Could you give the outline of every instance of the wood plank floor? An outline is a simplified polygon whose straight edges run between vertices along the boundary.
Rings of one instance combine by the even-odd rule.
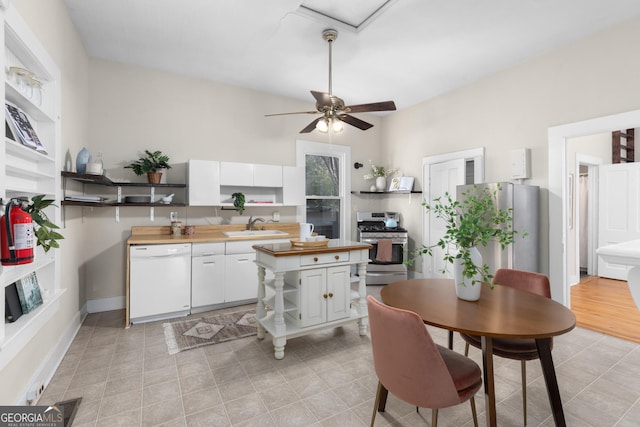
[[[576,316],[577,326],[592,330],[635,342],[640,343],[640,312],[634,303],[626,281],[615,280],[591,276],[582,279],[580,283],[571,287],[571,309]]]

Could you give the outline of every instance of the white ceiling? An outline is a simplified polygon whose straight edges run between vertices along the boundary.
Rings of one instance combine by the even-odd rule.
[[[310,108],[315,104],[309,90],[328,91],[328,46],[321,36],[323,28],[338,28],[339,35],[333,46],[333,94],[342,97],[348,105],[391,100],[401,109],[461,86],[605,28],[640,15],[640,0],[392,0],[379,15],[355,31],[300,13],[301,0],[64,0],[90,57],[139,65],[235,85],[309,101]],[[385,4],[383,0],[304,0],[305,5],[325,4],[336,13],[353,11],[357,19],[360,6],[370,1],[376,5]]]

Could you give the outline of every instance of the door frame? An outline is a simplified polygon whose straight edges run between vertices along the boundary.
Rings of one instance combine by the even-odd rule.
[[[485,147],[465,150],[432,156],[424,157],[422,162],[423,184],[423,201],[431,201],[430,192],[431,170],[431,166],[435,164],[461,159],[474,161],[474,183],[480,183],[484,182],[484,157]],[[422,212],[422,242],[427,242],[430,231],[429,226],[428,216],[424,210]],[[421,263],[420,276],[424,278],[424,254],[421,258]]]
[[[567,245],[568,235],[567,189],[568,173],[566,147],[568,139],[578,137],[608,132],[621,129],[634,128],[640,126],[640,110],[611,115],[548,128],[548,164],[549,218],[549,276],[551,284],[552,299],[570,308],[570,299]]]
[[[595,250],[598,239],[598,208],[599,193],[597,184],[599,179],[598,166],[604,163],[602,158],[584,154],[576,152],[575,175],[576,176],[574,193],[576,196],[575,206],[576,212],[575,224],[576,222],[576,232],[575,236],[576,242],[576,271],[573,273],[578,277],[568,282],[575,284],[579,283],[580,277],[580,242],[581,238],[580,227],[580,211],[581,193],[579,189],[580,166],[586,166],[588,169],[588,182],[587,219],[588,223],[587,230],[588,245],[587,252],[588,267],[587,270],[589,274],[597,275],[597,255]]]

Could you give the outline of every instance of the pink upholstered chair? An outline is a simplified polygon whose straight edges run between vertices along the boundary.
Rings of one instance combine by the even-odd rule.
[[[522,392],[524,425],[527,426],[526,397],[526,361],[531,360],[538,359],[538,350],[534,339],[513,339],[493,338],[493,354],[505,358],[521,361]],[[551,299],[550,285],[548,277],[542,274],[512,269],[498,269],[493,279],[494,283],[537,294]],[[481,337],[471,335],[461,334],[461,336],[466,343],[465,348],[465,356],[468,355],[469,344],[477,348],[481,348]]]
[[[379,381],[371,422],[372,427],[377,412],[384,412],[388,391],[405,402],[418,407],[432,408],[432,426],[437,427],[438,409],[452,406],[470,400],[474,423],[477,427],[477,416],[475,406],[474,395],[482,385],[481,371],[478,365],[469,358],[434,343],[422,320],[416,313],[384,305],[372,296],[368,296],[367,300],[369,315],[374,365]]]

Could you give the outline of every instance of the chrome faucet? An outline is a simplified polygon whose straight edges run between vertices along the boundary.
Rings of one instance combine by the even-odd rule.
[[[256,222],[265,222],[265,220],[264,219],[259,217],[255,219],[253,219],[253,216],[250,216],[249,220],[247,224],[247,230],[253,230],[253,228]]]

